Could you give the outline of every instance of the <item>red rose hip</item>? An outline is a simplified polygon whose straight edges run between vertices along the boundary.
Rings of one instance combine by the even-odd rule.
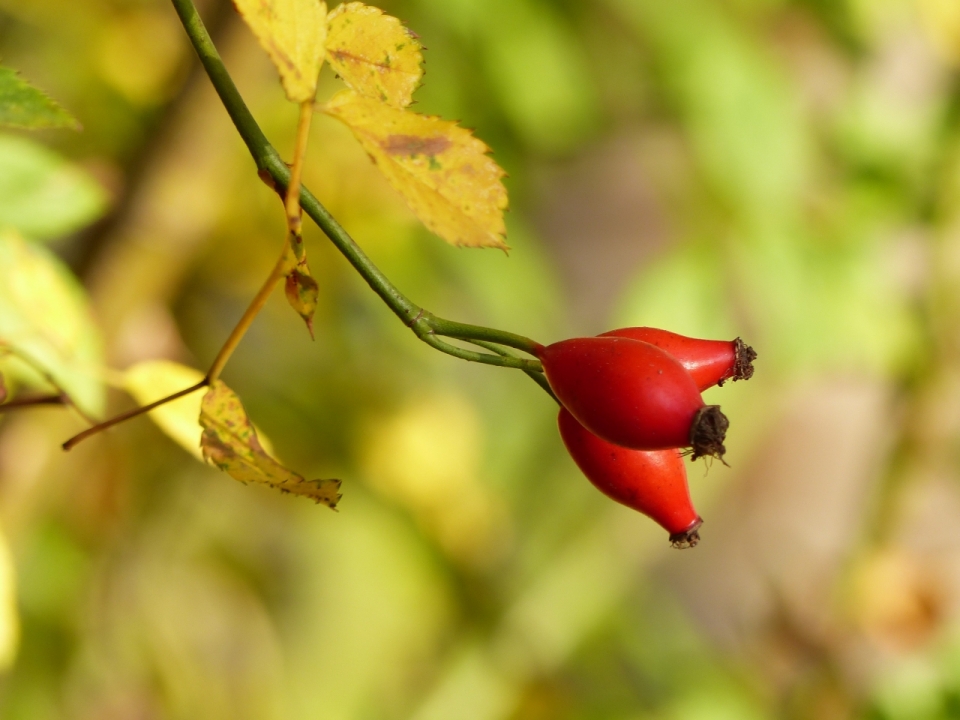
[[[697,385],[679,362],[666,352],[646,342],[617,337],[570,338],[542,348],[538,353],[546,378],[561,404],[586,428],[608,442],[635,450],[652,450],[693,447],[695,457],[707,455],[722,457],[724,450],[723,443],[728,423],[718,406],[704,406]]]
[[[565,409],[561,408],[558,419],[559,430],[564,443],[576,464],[593,485],[610,498],[651,518],[670,533],[670,542],[677,548],[695,547],[699,541],[698,529],[703,522],[692,506],[683,459],[677,450],[641,451],[624,448],[607,442],[588,431]]]
[[[691,338],[661,329],[645,327],[628,327],[603,333],[599,337],[621,337],[647,342],[660,348],[678,360],[691,376],[701,391],[716,385],[722,386],[726,380],[745,380],[751,378],[754,371],[752,363],[756,358],[756,352],[739,338],[732,341],[716,341]]]

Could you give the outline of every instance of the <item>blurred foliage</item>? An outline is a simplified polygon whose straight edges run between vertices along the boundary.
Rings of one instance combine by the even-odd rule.
[[[596,494],[561,449],[550,399],[520,373],[458,362],[415,341],[311,225],[304,231],[320,292],[312,343],[281,297],[273,297],[223,375],[284,460],[312,477],[344,478],[339,514],[229,478],[200,464],[146,420],[132,421],[63,455],[57,445],[83,426],[78,416],[56,407],[0,416],[0,718],[403,718],[437,720],[854,718],[920,720],[960,717],[960,17],[952,0],[383,0],[429,47],[416,111],[458,120],[489,145],[510,176],[509,257],[438,244],[415,220],[342,125],[318,116],[303,179],[386,273],[417,302],[446,317],[492,325],[547,341],[628,324],[658,325],[690,335],[745,338],[760,352],[755,379],[709,392],[732,419],[727,467],[690,466],[692,494],[705,523],[699,548],[673,552],[659,527]],[[158,359],[205,367],[272,265],[285,227],[281,204],[261,183],[164,0],[0,0],[0,55],[24,80],[45,90],[82,124],[84,131],[12,131],[0,138],[0,224],[20,230],[0,242],[0,336],[29,312],[49,323],[49,335],[28,341],[51,369],[62,351],[122,369]],[[224,0],[200,3],[227,65],[269,137],[288,154],[297,119],[267,58]],[[88,383],[84,404],[97,414],[104,377],[62,377],[60,384]],[[28,257],[39,279],[6,278],[10,252]],[[43,387],[43,378],[4,366],[18,385]],[[129,396],[110,390],[109,411],[131,407]],[[339,88],[328,71],[320,77],[321,101]]]

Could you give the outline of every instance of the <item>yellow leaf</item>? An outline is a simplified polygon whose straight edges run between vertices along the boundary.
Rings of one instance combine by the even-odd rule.
[[[507,194],[501,180],[505,173],[488,155],[489,148],[468,131],[451,122],[398,109],[347,91],[342,91],[325,104],[324,111],[347,125],[395,189],[401,193],[412,210],[429,229],[451,244],[470,247],[494,247],[506,249],[503,213],[508,203]]]
[[[0,530],[0,673],[10,668],[16,656],[19,643],[20,628],[15,589],[15,572],[12,555],[4,534]]]
[[[326,4],[317,0],[233,0],[236,8],[249,26],[279,71],[282,84],[288,98],[292,101],[300,103],[313,100],[316,93],[317,80],[324,57],[324,47],[327,29],[326,20]]]
[[[199,370],[168,360],[147,360],[129,367],[123,374],[123,387],[141,407],[199,383],[205,377]],[[200,449],[202,428],[198,419],[201,413],[202,391],[198,391],[164,404],[147,414],[164,433],[199,460],[205,460]],[[272,447],[270,441],[260,433],[263,446],[271,453]]]
[[[275,487],[283,491],[309,497],[334,509],[341,496],[339,492],[340,481],[331,479],[308,480],[282,466],[265,452],[236,394],[221,381],[216,380],[203,397],[200,418],[203,429],[201,444],[204,457],[234,478],[242,482],[259,482]]]
[[[193,368],[168,360],[151,360],[135,364],[124,372],[124,388],[142,407],[198,383],[203,379],[203,373]],[[203,393],[199,391],[165,404],[149,412],[149,417],[172,439],[198,459],[203,460],[200,448],[200,439],[202,431],[198,421]]]
[[[356,1],[340,5],[329,15],[326,45],[328,62],[345,83],[358,94],[399,107],[405,107],[411,103],[413,93],[419,84],[422,74],[422,59],[421,46],[413,33],[403,26],[399,20],[383,13],[380,9]]]

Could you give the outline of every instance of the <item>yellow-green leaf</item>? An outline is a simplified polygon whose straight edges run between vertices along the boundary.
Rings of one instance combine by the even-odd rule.
[[[395,189],[401,193],[412,210],[429,229],[451,244],[470,247],[493,247],[506,249],[503,213],[509,203],[502,181],[505,172],[488,156],[489,148],[465,129],[439,118],[420,115],[362,97],[351,91],[343,91],[332,98],[324,107],[324,111],[347,125]]]
[[[79,123],[57,103],[43,92],[25,81],[13,69],[0,66],[0,125],[25,129],[62,128],[80,129]]]
[[[384,14],[380,9],[356,1],[340,5],[328,16],[328,31],[326,43],[328,62],[345,83],[358,94],[400,107],[409,105],[422,76],[422,59],[421,46],[413,33],[403,26],[397,18]]]
[[[77,230],[101,216],[108,206],[108,195],[98,182],[85,171],[46,147],[26,137],[2,134],[0,138],[0,228],[14,228],[30,239],[46,239],[58,237]]]
[[[203,379],[203,372],[170,360],[150,360],[135,364],[125,371],[123,378],[124,389],[135,399],[141,407],[198,383]],[[165,404],[149,412],[149,416],[163,432],[198,459],[203,459],[200,448],[201,428],[198,419],[201,408],[202,393],[198,391]]]
[[[0,365],[5,373],[30,385],[50,387],[39,368],[67,393],[78,407],[92,415],[99,415],[103,410],[104,390],[100,375],[103,362],[100,336],[91,314],[86,296],[78,281],[64,264],[43,246],[27,243],[13,231],[0,232],[0,344],[10,347],[14,353],[0,359]]]
[[[326,4],[317,0],[234,0],[235,6],[279,71],[283,87],[288,98],[292,101],[300,103],[313,100],[316,93],[317,81],[324,57],[327,28],[327,15]]]
[[[221,381],[216,380],[203,397],[200,416],[200,423],[204,429],[201,440],[203,457],[241,482],[257,482],[266,484],[286,492],[309,497],[334,509],[340,497],[340,481],[331,479],[308,480],[281,465],[266,453],[236,394]]]
[[[8,394],[8,392],[3,375],[0,373],[0,404],[6,401]]]

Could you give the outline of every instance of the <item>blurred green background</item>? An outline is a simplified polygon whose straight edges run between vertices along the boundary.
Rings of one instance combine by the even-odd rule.
[[[462,121],[488,143],[510,176],[509,254],[449,248],[420,227],[342,125],[316,118],[304,180],[404,292],[440,316],[502,327],[546,342],[626,325],[654,325],[695,336],[745,339],[760,352],[754,380],[709,391],[732,419],[726,466],[690,465],[690,489],[705,523],[699,548],[677,552],[654,523],[605,499],[581,476],[559,442],[550,398],[518,372],[464,363],[430,350],[396,320],[311,224],[305,238],[321,292],[314,343],[278,293],[223,375],[287,463],[307,475],[344,478],[340,513],[260,487],[244,486],[194,460],[145,419],[133,421],[63,454],[58,445],[83,425],[64,409],[0,415],[0,719],[747,720],[766,718],[920,720],[960,716],[960,4],[939,0],[382,0],[430,48],[416,110]],[[285,230],[280,204],[262,182],[196,61],[170,5],[162,0],[0,0],[0,57],[75,113],[85,130],[4,134],[0,164],[9,166],[25,138],[67,157],[106,190],[75,193],[22,220],[78,275],[88,293],[110,367],[163,357],[205,368],[272,264]],[[271,140],[289,154],[298,110],[284,100],[274,69],[226,1],[199,3],[229,69]],[[129,408],[130,398],[111,390],[108,410]],[[7,188],[0,215],[21,211]],[[339,86],[326,71],[320,97]]]

